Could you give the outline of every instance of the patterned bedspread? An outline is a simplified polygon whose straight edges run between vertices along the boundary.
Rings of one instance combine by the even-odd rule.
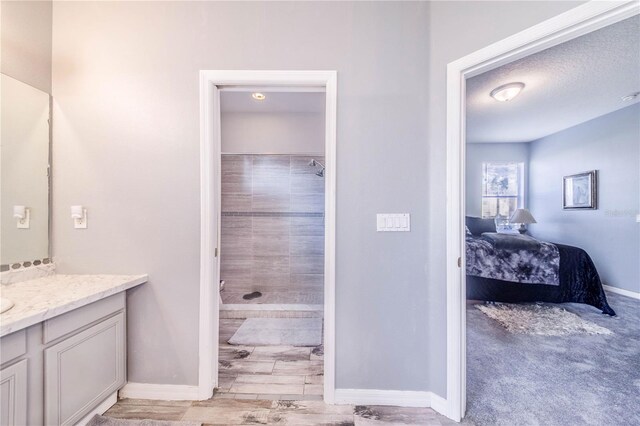
[[[468,275],[499,280],[530,284],[536,284],[559,285],[560,254],[557,247],[553,244],[541,241],[538,250],[521,249],[517,250],[498,249],[490,242],[481,237],[473,236],[468,234],[466,238],[466,271]]]

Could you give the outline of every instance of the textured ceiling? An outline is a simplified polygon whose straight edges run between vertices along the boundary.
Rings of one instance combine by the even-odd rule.
[[[325,92],[274,92],[266,91],[260,92],[266,94],[266,99],[262,101],[257,101],[252,98],[252,92],[234,91],[221,91],[221,106],[222,112],[267,112],[271,113],[278,112],[296,112],[300,113],[319,112],[323,112],[325,107]]]
[[[474,77],[467,81],[467,143],[507,142],[528,142],[573,126],[638,102],[640,97],[633,101],[621,101],[623,96],[640,91],[640,15],[625,20]],[[526,86],[519,96],[508,102],[499,102],[488,96],[493,88],[511,82],[523,82]]]

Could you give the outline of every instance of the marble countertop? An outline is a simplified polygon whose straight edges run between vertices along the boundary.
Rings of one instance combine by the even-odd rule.
[[[0,315],[0,337],[20,330],[107,297],[145,283],[148,279],[148,275],[67,275],[58,274],[36,279],[1,286],[0,297],[9,299],[14,303],[14,307]]]

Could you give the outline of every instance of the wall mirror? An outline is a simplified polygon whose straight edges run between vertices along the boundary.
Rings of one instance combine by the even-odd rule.
[[[13,270],[49,262],[50,199],[49,195],[50,177],[50,95],[4,74],[0,74],[0,176],[1,219],[0,228],[0,263],[3,271]]]

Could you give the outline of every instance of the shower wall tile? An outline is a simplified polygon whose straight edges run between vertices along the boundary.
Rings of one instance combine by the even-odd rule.
[[[280,274],[287,274],[290,270],[290,258],[288,255],[274,256],[266,256],[253,254],[253,264],[251,265],[253,269],[253,275],[256,276],[256,270],[265,275]]]
[[[290,287],[291,277],[289,273],[283,274],[264,274],[263,271],[256,270],[252,276],[253,282],[261,288],[286,288]]]
[[[314,236],[294,236],[290,238],[290,256],[305,256],[309,255],[316,256],[320,256],[324,255],[324,237]]]
[[[291,206],[289,193],[283,194],[278,193],[274,194],[254,194],[251,199],[251,209],[254,211],[283,212],[289,211]]]
[[[324,256],[311,256],[307,255],[305,256],[290,256],[290,269],[292,274],[322,274],[324,271]]]
[[[324,284],[324,274],[290,274],[290,284],[292,288],[307,287],[318,288],[322,288]]]
[[[251,178],[247,179],[243,177],[239,177],[233,176],[228,177],[224,176],[222,182],[222,188],[221,186],[222,193],[229,194],[248,195],[249,197],[252,193],[252,182]]]
[[[290,197],[290,205],[291,211],[302,212],[322,212],[324,209],[324,196],[317,196],[320,194],[300,193],[292,193]]]
[[[290,236],[324,236],[324,217],[292,217],[291,219]]]
[[[292,220],[297,218],[283,217],[254,217],[253,220],[254,227],[253,232],[254,237],[263,236],[272,238],[277,237],[289,236]]]
[[[241,303],[300,303],[304,300],[321,300],[324,283],[323,269],[324,237],[324,178],[314,175],[320,168],[307,165],[313,158],[324,164],[324,157],[266,155],[222,155],[222,208],[221,247],[221,279],[225,279],[225,291]],[[260,290],[264,296],[249,302],[243,300],[241,295]]]
[[[241,256],[232,254],[226,255],[222,249],[221,251],[221,279],[227,280],[227,276],[230,278],[250,278],[252,275],[252,269],[254,262],[254,256],[250,255],[245,255]]]
[[[252,243],[252,251],[254,255],[269,256],[277,255],[284,256],[288,256],[290,253],[290,242],[288,233],[279,237],[273,236],[254,236]]]
[[[323,197],[325,189],[324,182],[325,182],[324,178],[318,176],[313,173],[309,174],[295,174],[291,175],[290,184],[292,194],[312,194],[323,201],[324,201],[324,197]],[[321,195],[321,197],[317,197],[317,195]]]
[[[221,202],[222,206],[221,207],[223,212],[244,211],[251,211],[252,203],[252,196],[249,194],[223,193],[222,192]]]

